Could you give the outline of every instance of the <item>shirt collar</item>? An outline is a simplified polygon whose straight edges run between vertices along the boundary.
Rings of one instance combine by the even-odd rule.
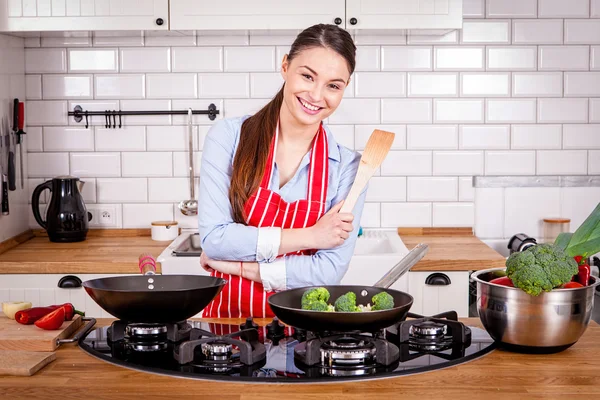
[[[322,125],[325,129],[327,135],[328,145],[328,158],[339,162],[341,158],[341,156],[338,144],[330,130],[329,127],[324,124]]]

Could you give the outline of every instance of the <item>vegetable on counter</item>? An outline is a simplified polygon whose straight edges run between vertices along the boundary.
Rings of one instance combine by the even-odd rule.
[[[576,282],[572,281],[560,286],[559,288],[561,289],[578,288],[584,287],[583,285],[578,282]]]
[[[15,314],[20,311],[26,309],[31,308],[32,304],[31,302],[3,302],[2,305],[2,312],[10,319],[14,320],[15,318]]]
[[[551,244],[540,244],[531,247],[524,251],[511,254],[506,262],[506,274],[511,280],[515,287],[519,288],[531,295],[537,296],[544,291],[548,292],[555,288],[571,281],[573,276],[578,274],[578,266],[572,256],[568,256],[558,247]]]
[[[78,314],[84,316],[84,313],[75,309],[71,303],[67,303],[59,305],[53,305],[45,307],[35,307],[16,312],[15,317],[16,321],[22,324],[27,325],[34,324],[38,320],[47,315],[60,308],[64,308],[64,320],[69,321],[74,317],[74,314]]]
[[[586,286],[589,284],[589,280],[591,273],[591,269],[589,265],[588,264],[578,265],[578,272],[577,276],[578,284],[579,282],[582,286]]]
[[[60,328],[65,320],[65,307],[59,307],[50,313],[35,321],[35,326],[45,330],[55,330]]]
[[[592,212],[574,233],[564,232],[559,234],[554,243],[558,247],[562,250],[569,256],[574,257],[578,256],[582,259],[586,259],[600,251],[600,203],[599,203]],[[578,263],[582,261],[579,259]]]
[[[512,281],[509,277],[505,276],[503,277],[499,277],[494,279],[489,282],[492,283],[504,286],[513,287],[514,287],[514,285]]]

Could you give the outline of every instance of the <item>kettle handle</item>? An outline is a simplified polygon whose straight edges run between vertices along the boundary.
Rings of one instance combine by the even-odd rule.
[[[52,191],[51,188],[52,181],[46,181],[35,188],[32,195],[32,202],[31,200],[33,214],[37,223],[45,229],[47,229],[47,224],[42,218],[39,211],[39,200],[42,192],[46,189]]]

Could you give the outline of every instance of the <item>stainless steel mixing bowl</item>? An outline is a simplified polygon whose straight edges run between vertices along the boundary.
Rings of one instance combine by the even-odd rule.
[[[592,313],[595,287],[600,285],[600,279],[592,275],[590,285],[581,288],[567,289],[556,289],[550,292],[544,292],[538,296],[531,296],[520,289],[489,283],[494,278],[505,275],[505,268],[495,268],[475,272],[470,276],[477,282],[477,309],[483,325],[493,339],[509,350],[531,353],[554,353],[564,350],[577,342],[588,326]]]

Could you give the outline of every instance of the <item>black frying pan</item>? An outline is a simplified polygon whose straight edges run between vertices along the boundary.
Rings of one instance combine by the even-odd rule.
[[[82,284],[86,291],[95,302],[106,311],[117,318],[130,322],[177,322],[185,320],[197,314],[209,304],[220,292],[227,281],[225,279],[208,276],[194,275],[145,275],[143,276],[133,276],[102,278],[86,281]]]
[[[355,292],[357,299],[357,305],[363,305],[372,304],[372,296],[384,291],[390,294],[394,300],[394,308],[387,310],[356,312],[328,312],[304,310],[301,307],[301,298],[305,291],[312,287],[307,287],[287,290],[274,294],[267,299],[274,314],[284,323],[299,328],[311,331],[346,331],[357,330],[371,332],[386,328],[405,319],[413,302],[413,297],[407,293],[388,288],[414,265],[425,256],[429,249],[428,245],[420,243],[416,246],[383,277],[372,286],[362,286],[340,285],[323,286],[330,292],[329,304],[333,304],[338,297],[350,291]]]
[[[288,290],[273,294],[267,299],[273,312],[283,323],[302,329],[319,332],[326,331],[349,331],[353,330],[368,331],[377,331],[390,326],[405,319],[413,302],[413,297],[406,293],[397,290],[368,286],[333,285],[335,286],[323,286],[329,291],[331,296],[328,303],[333,304],[338,297],[350,291],[354,292],[357,297],[357,304],[366,305],[372,303],[371,299],[375,294],[385,291],[394,297],[394,308],[388,310],[357,312],[326,312],[305,310],[301,310],[301,299],[303,294],[309,287]]]

